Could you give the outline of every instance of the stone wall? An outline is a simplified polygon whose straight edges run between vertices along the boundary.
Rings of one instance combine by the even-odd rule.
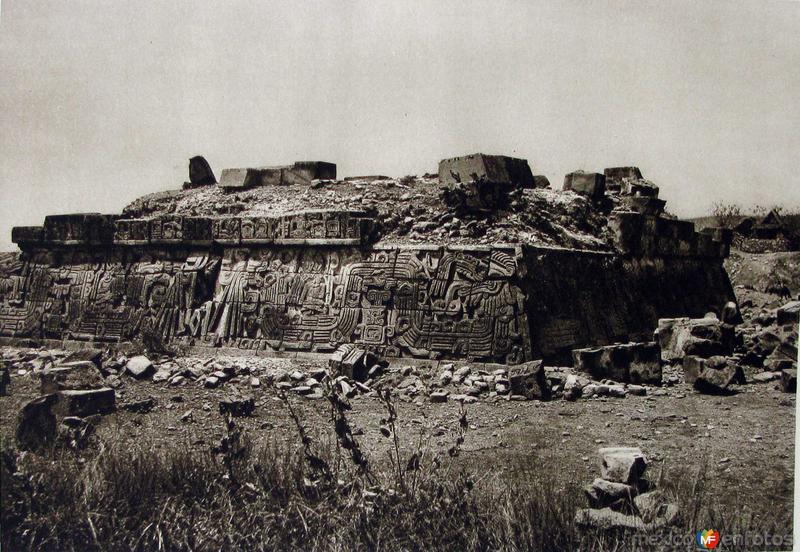
[[[632,339],[649,341],[660,317],[701,316],[735,298],[722,264],[730,237],[716,230],[695,233],[691,224],[634,212],[617,213],[610,221],[618,254],[511,244],[455,246],[419,245],[396,246],[373,244],[378,234],[373,219],[365,212],[316,210],[271,217],[192,217],[172,215],[148,219],[127,219],[111,215],[87,214],[46,217],[44,226],[15,228],[13,236],[23,254],[4,258],[0,264],[0,336],[114,342],[131,340],[148,331],[169,342],[270,351],[330,352],[343,343],[355,343],[389,357],[444,358],[515,364],[535,358],[567,357],[571,349]]]
[[[261,246],[227,248],[218,253],[203,249],[152,247],[144,248],[33,250],[4,266],[0,307],[0,336],[125,342],[150,327],[165,339],[190,344],[282,351],[330,352],[343,342],[355,342],[390,357],[463,358],[516,364],[530,358],[524,299],[517,281],[518,250],[512,247],[431,248]]]

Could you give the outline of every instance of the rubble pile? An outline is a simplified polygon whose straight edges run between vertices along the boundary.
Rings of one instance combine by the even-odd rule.
[[[662,492],[654,488],[653,484],[643,477],[647,467],[647,461],[640,448],[630,447],[607,447],[598,450],[602,462],[601,475],[584,489],[590,508],[578,510],[575,517],[575,523],[580,526],[607,529],[653,530],[678,523],[679,511],[677,505],[670,502]]]

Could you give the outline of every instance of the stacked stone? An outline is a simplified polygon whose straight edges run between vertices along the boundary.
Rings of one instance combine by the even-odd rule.
[[[682,363],[685,383],[692,384],[698,392],[710,394],[727,394],[733,391],[731,384],[745,384],[745,377],[738,358],[732,355],[735,344],[735,328],[733,324],[719,320],[714,314],[710,314],[701,319],[680,318],[659,320],[656,337],[661,346],[662,360]],[[725,307],[725,312],[736,313],[736,308],[733,303]],[[729,314],[722,317],[726,319],[734,319],[735,315]]]
[[[601,477],[597,478],[584,489],[590,508],[577,510],[575,520],[577,525],[596,527],[607,529],[622,528],[641,530],[652,529],[675,523],[679,514],[677,506],[669,503],[661,492],[652,488],[652,484],[643,477],[648,463],[640,448],[633,447],[607,447],[598,450],[602,461],[601,468]]]

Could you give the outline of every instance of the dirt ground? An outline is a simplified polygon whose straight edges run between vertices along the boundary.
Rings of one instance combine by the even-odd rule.
[[[545,463],[554,463],[578,480],[589,482],[598,472],[597,448],[606,445],[639,445],[649,458],[651,477],[662,469],[707,464],[709,480],[727,492],[771,494],[775,508],[792,508],[795,420],[795,395],[782,393],[774,382],[742,385],[736,395],[719,397],[701,395],[683,383],[653,391],[649,396],[639,397],[582,399],[575,402],[483,400],[465,406],[470,426],[460,460],[473,468],[501,473],[508,469],[533,469]],[[98,435],[104,440],[154,441],[157,448],[184,446],[203,448],[218,444],[224,429],[217,402],[232,391],[233,383],[222,389],[203,389],[193,383],[180,388],[127,378],[118,392],[118,406],[153,396],[157,406],[147,414],[138,414],[121,409],[103,419]],[[455,402],[440,404],[397,400],[399,426],[404,448],[415,448],[420,441],[430,452],[443,452],[455,442],[460,406]],[[255,441],[268,440],[299,442],[296,429],[275,389],[268,387],[250,392],[258,400],[254,416],[238,420]],[[380,436],[379,423],[386,413],[378,397],[358,396],[351,401],[350,419],[360,442],[373,458],[380,458],[388,442]],[[33,377],[13,375],[9,396],[0,397],[0,431],[3,441],[12,439],[18,410],[27,401],[37,396],[39,385]],[[309,431],[328,426],[329,405],[325,399],[290,398]],[[263,359],[291,368],[291,359]],[[182,415],[191,410],[191,421],[181,421]]]

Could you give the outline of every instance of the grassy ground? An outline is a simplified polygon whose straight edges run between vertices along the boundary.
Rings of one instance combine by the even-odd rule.
[[[586,506],[580,489],[600,471],[593,450],[622,429],[611,424],[622,409],[645,410],[632,397],[615,402],[470,405],[463,414],[456,405],[392,404],[393,416],[381,399],[355,401],[353,410],[331,407],[327,401],[283,400],[268,392],[256,416],[228,426],[218,413],[196,408],[196,420],[174,431],[154,429],[174,422],[187,404],[142,415],[120,412],[105,420],[89,449],[78,452],[56,447],[41,457],[30,454],[19,457],[8,450],[10,433],[3,431],[3,550],[216,550],[220,549],[309,550],[419,550],[423,549],[584,550],[643,550],[688,549],[697,530],[710,527],[725,535],[752,533],[791,534],[791,461],[780,462],[783,431],[768,435],[777,442],[757,442],[730,451],[707,430],[658,413],[671,402],[682,402],[694,420],[701,400],[660,398],[644,416],[653,436],[668,434],[673,447],[687,446],[678,436],[706,443],[691,452],[688,461],[639,433],[638,420],[626,420],[633,435],[623,442],[640,442],[653,458],[648,476],[682,507],[679,526],[648,535],[581,530],[573,524],[575,510]],[[778,404],[763,384],[748,401],[707,405],[721,413],[718,432],[735,441],[722,424],[756,401],[762,409],[779,408],[786,414],[784,423],[793,428],[793,410]],[[129,388],[128,395],[153,391],[153,384],[145,383]],[[210,397],[184,397],[195,407]],[[211,453],[219,435],[228,446]],[[735,430],[745,438],[751,433],[737,422]],[[776,549],[751,545],[724,549]],[[414,414],[427,410],[428,417],[422,421]]]

